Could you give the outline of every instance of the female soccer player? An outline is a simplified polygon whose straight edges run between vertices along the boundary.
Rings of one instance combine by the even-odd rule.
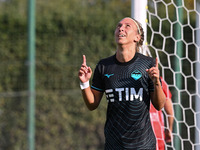
[[[89,81],[92,75],[92,69],[86,65],[86,57],[83,55],[83,62],[79,72],[80,86],[82,90],[82,95],[86,105],[90,111],[97,108],[102,98],[104,91],[108,100],[107,115],[104,132],[105,136],[105,150],[142,150],[146,149],[151,150],[156,150],[156,140],[151,125],[149,112],[150,104],[150,98],[155,108],[158,110],[162,109],[165,103],[166,98],[163,92],[159,78],[158,60],[155,61],[153,58],[142,55],[137,52],[139,47],[142,46],[144,35],[141,25],[134,19],[127,17],[121,20],[117,25],[115,31],[115,40],[117,45],[117,49],[115,55],[106,58],[99,61],[95,69],[91,87],[90,88]]]

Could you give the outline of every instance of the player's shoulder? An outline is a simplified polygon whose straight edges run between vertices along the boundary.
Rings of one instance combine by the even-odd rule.
[[[99,60],[101,61],[98,62],[98,64],[104,65],[112,63],[115,59],[115,55],[110,56]]]
[[[151,61],[154,61],[154,58],[149,56],[144,55],[140,53],[137,53],[137,54],[139,58]]]
[[[144,65],[148,66],[148,68],[150,68],[154,66],[155,66],[155,62],[156,62],[154,58],[149,56],[144,55],[140,53],[137,53],[138,57],[138,61]]]

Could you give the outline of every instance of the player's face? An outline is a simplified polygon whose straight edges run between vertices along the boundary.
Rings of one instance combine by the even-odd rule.
[[[130,18],[125,18],[121,20],[117,25],[117,26],[115,30],[115,37],[116,43],[121,45],[128,44],[133,44],[133,43],[138,41],[138,37],[139,35],[137,29],[137,27],[134,21]]]

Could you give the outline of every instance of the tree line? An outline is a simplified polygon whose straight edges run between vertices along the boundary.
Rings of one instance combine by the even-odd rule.
[[[88,65],[94,70],[95,66],[99,59],[109,56],[115,53],[116,47],[114,39],[114,32],[116,25],[120,19],[127,16],[131,16],[131,0],[73,0],[69,1],[63,0],[43,0],[41,1],[36,1],[36,73],[36,110],[35,119],[36,123],[35,130],[35,145],[37,150],[53,150],[57,149],[62,150],[92,150],[103,149],[104,141],[104,126],[106,115],[106,100],[104,96],[98,109],[90,113],[85,106],[81,94],[79,86],[78,71],[82,62],[82,54],[86,55]],[[11,150],[22,150],[27,149],[27,123],[28,79],[27,20],[27,0],[6,0],[0,2],[0,20],[0,99],[0,149]],[[154,47],[150,47],[153,57],[156,57],[156,49],[162,49],[162,37],[159,35],[154,35],[153,31],[159,30],[160,20],[168,15],[170,19],[162,21],[162,28],[161,33],[165,36],[172,32],[169,28],[170,22],[175,22],[174,14],[176,7],[173,5],[168,5],[170,11],[166,14],[164,5],[160,2],[159,7],[158,16],[154,16],[155,10],[154,5],[149,5],[149,10],[152,14],[151,18],[152,26],[148,28],[148,34],[147,41],[151,41],[152,35],[156,36],[153,42]],[[158,51],[162,66],[169,66],[166,54],[174,54],[175,44],[174,38],[171,37],[166,39],[165,51]],[[190,28],[184,27],[184,41],[191,42]],[[173,74],[170,70],[165,72],[168,84],[173,84],[171,76]],[[195,16],[190,12],[191,24],[193,27],[195,23]],[[193,60],[195,56],[193,53],[189,53],[190,60]],[[187,15],[184,15],[183,24],[187,21]],[[184,63],[183,68],[187,68],[189,63]],[[188,69],[184,69],[186,75],[190,73]],[[193,51],[193,44],[187,49]],[[172,59],[172,71],[175,62]],[[192,9],[190,5],[188,3],[187,8]]]
[[[76,0],[70,1],[62,0],[54,1],[45,0],[41,1],[36,1],[36,73],[36,110],[35,119],[36,123],[35,130],[35,146],[37,150],[66,150],[85,149],[90,150],[103,149],[104,141],[104,136],[103,131],[106,114],[106,101],[104,97],[98,110],[91,112],[86,108],[82,99],[79,86],[78,71],[82,62],[82,55],[85,54],[87,58],[87,63],[94,69],[98,59],[111,55],[115,52],[116,46],[114,42],[114,32],[117,22],[125,16],[130,16],[130,1],[90,0]],[[5,1],[0,1],[0,7],[1,11],[0,16],[0,59],[1,61],[0,68],[0,149],[10,150],[27,149],[27,125],[28,77],[27,22],[27,0],[7,0]]]

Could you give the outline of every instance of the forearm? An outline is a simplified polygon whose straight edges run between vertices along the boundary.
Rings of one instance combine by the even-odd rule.
[[[96,109],[95,106],[95,101],[94,96],[92,92],[90,87],[87,88],[82,90],[82,94],[84,101],[86,105],[89,110],[93,110]]]
[[[102,97],[103,94],[100,92],[92,90],[89,86],[88,88],[82,90],[82,95],[85,103],[88,109],[92,111],[93,110],[95,110],[98,106]]]
[[[173,116],[170,115],[166,118],[168,118],[168,125],[166,130],[165,131],[165,141],[168,143],[172,141],[172,138],[173,134],[172,136],[173,127],[173,123],[174,119]]]
[[[173,130],[173,123],[174,119],[173,116],[168,116],[169,129],[172,133]]]
[[[171,132],[172,132],[173,128],[174,116],[173,107],[171,99],[167,99],[164,107],[167,114],[168,121],[168,125],[170,126],[168,126]]]
[[[159,82],[155,84],[154,85],[154,91],[152,101],[152,103],[157,110],[161,110],[164,106],[166,101],[166,97],[161,86],[160,82]]]

